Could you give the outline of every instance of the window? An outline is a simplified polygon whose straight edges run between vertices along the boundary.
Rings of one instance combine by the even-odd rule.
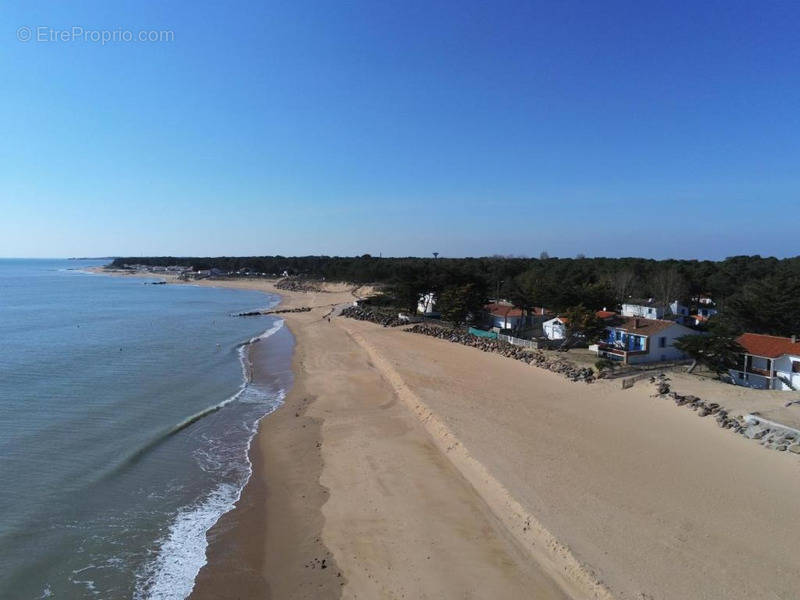
[[[659,340],[659,347],[661,348],[665,348],[666,346],[666,337],[660,337]]]
[[[796,373],[800,373],[800,361],[793,361],[792,364],[792,372]]]

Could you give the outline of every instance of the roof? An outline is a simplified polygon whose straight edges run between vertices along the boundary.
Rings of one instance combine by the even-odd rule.
[[[596,316],[602,320],[610,319],[618,314],[612,311],[604,311],[596,311]],[[548,322],[557,320],[565,324],[569,324],[569,320],[567,317],[559,315],[549,321]]]
[[[621,303],[624,305],[642,306],[655,307],[664,307],[664,304],[653,299],[635,299],[631,298]]]
[[[674,325],[678,325],[674,321],[655,319],[647,319],[640,317],[618,317],[608,324],[615,328],[634,334],[647,336],[654,335]]]
[[[800,356],[800,343],[793,342],[791,338],[782,337],[750,333],[745,333],[737,338],[737,342],[746,349],[747,353],[762,357],[775,358],[788,354]]]
[[[523,312],[521,309],[509,304],[490,303],[484,306],[485,310],[493,315],[505,317],[517,317],[522,316]]]
[[[520,308],[509,304],[489,303],[483,307],[486,311],[495,316],[504,317],[519,317],[523,315],[524,311]],[[539,316],[548,314],[547,309],[540,307],[535,307],[530,311],[534,315],[539,315]]]

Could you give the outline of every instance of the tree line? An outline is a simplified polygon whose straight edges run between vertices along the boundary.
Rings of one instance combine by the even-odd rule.
[[[526,309],[543,306],[560,313],[581,305],[591,310],[616,307],[629,298],[652,298],[663,303],[678,299],[686,302],[699,295],[710,295],[721,313],[719,319],[729,331],[747,331],[785,336],[800,333],[800,257],[781,259],[757,256],[734,256],[721,261],[629,258],[552,258],[543,254],[539,259],[497,256],[473,258],[376,257],[365,254],[358,257],[307,256],[299,257],[270,256],[254,257],[143,257],[116,258],[112,264],[116,267],[131,264],[191,266],[196,270],[217,268],[225,272],[237,272],[244,269],[268,275],[279,275],[285,272],[295,276],[365,284],[383,284],[398,306],[413,309],[421,293],[435,292],[457,316],[468,313],[472,306],[491,297],[503,297]]]

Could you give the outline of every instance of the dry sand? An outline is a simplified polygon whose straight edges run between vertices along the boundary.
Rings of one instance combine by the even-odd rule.
[[[640,600],[695,599],[800,599],[800,460],[794,455],[767,450],[665,399],[650,397],[651,386],[643,382],[624,392],[617,382],[571,383],[554,374],[514,361],[448,342],[342,318],[323,320],[330,304],[353,299],[345,287],[334,292],[325,294],[281,293],[290,305],[326,305],[311,312],[284,315],[298,342],[293,366],[296,382],[285,406],[263,420],[252,454],[255,472],[238,506],[210,533],[209,563],[199,576],[194,598],[402,598],[615,598]],[[673,388],[747,412],[760,404],[776,410],[782,398],[676,374]],[[272,291],[264,282],[211,282]],[[328,570],[304,566],[326,557]]]
[[[388,376],[396,379],[432,414],[459,443],[450,453],[467,474],[478,464],[529,514],[618,597],[635,599],[754,598],[800,598],[800,558],[796,552],[800,534],[800,460],[794,455],[767,450],[668,400],[650,397],[653,387],[643,382],[623,392],[619,381],[594,384],[571,383],[554,374],[507,359],[443,341],[351,321],[343,325],[377,350]],[[712,382],[696,384],[687,376],[675,376],[676,390],[724,402],[726,391],[739,401],[759,393]],[[481,495],[497,497],[498,490],[483,478],[473,481]],[[502,497],[491,504],[503,511]]]
[[[553,579],[526,554],[464,477],[438,448],[423,426],[398,398],[365,350],[340,327],[344,319],[334,318],[332,324],[324,318],[332,301],[347,302],[354,298],[347,292],[320,294],[288,294],[287,306],[306,304],[320,307],[310,312],[284,315],[298,343],[294,360],[295,383],[284,406],[263,420],[253,450],[254,475],[236,510],[223,518],[210,534],[209,563],[199,575],[193,598],[319,598],[336,597],[359,598],[530,597],[531,593],[544,600],[568,598]],[[328,568],[320,569],[323,557]]]

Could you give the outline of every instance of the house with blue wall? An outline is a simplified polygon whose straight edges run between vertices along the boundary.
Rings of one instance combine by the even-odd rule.
[[[686,359],[685,354],[673,346],[675,340],[685,335],[697,335],[698,332],[674,321],[621,316],[608,320],[605,338],[600,342],[589,347],[600,357],[629,364],[652,362],[664,362]]]

